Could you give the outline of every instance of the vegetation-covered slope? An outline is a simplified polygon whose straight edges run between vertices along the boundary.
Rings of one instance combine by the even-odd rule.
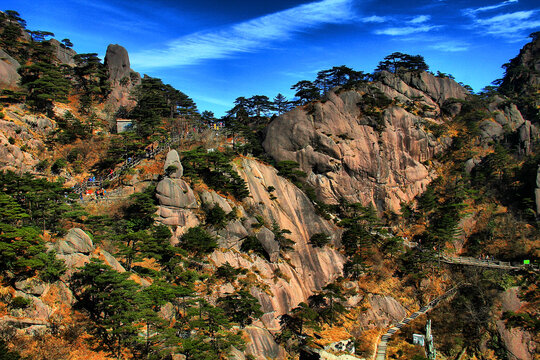
[[[228,115],[218,121],[211,112],[200,113],[190,97],[157,79],[139,75],[129,68],[128,52],[117,44],[109,46],[104,64],[93,54],[75,54],[70,40],[45,40],[54,35],[45,31],[25,31],[25,22],[14,10],[0,14],[1,54],[2,93],[0,200],[0,357],[37,359],[136,358],[158,359],[277,358],[329,355],[320,349],[339,340],[352,340],[347,352],[357,357],[370,358],[385,328],[458,285],[457,292],[430,311],[439,357],[450,359],[534,359],[538,342],[538,271],[532,266],[510,271],[487,264],[473,267],[456,264],[461,256],[520,263],[538,261],[537,185],[538,155],[537,104],[528,100],[538,89],[536,72],[538,36],[510,64],[500,86],[475,95],[443,73],[431,74],[421,56],[394,53],[383,60],[374,74],[365,74],[343,66],[321,71],[315,81],[302,81],[292,86],[297,96],[291,103],[279,94],[273,101],[261,95],[238,99]],[[419,317],[390,342],[388,354],[392,359],[422,359],[425,351],[411,343],[412,332],[422,332],[426,317]],[[117,133],[117,124],[132,123],[125,132]],[[328,352],[341,353],[334,344]]]

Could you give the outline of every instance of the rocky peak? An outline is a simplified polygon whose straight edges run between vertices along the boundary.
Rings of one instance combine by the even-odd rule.
[[[508,93],[513,92],[520,94],[524,92],[529,92],[531,87],[536,88],[540,85],[540,33],[533,37],[533,41],[525,45],[520,51],[519,55],[506,64],[502,66],[506,68],[506,73],[500,86],[501,90]]]
[[[121,106],[132,107],[136,104],[134,101],[129,99],[129,95],[132,88],[140,83],[140,74],[133,71],[130,67],[129,55],[125,48],[117,44],[110,44],[107,48],[106,54],[104,62],[109,74],[109,80],[111,84],[111,92],[108,101],[115,109]]]
[[[129,77],[131,72],[130,65],[129,56],[127,50],[123,47],[117,44],[108,45],[104,62],[109,72],[109,79],[113,82],[118,82],[125,77]]]
[[[451,78],[445,77],[437,77],[430,73],[426,72],[416,73],[418,72],[409,72],[401,75],[400,76],[405,83],[423,92],[436,102],[437,104],[441,105],[450,98],[463,99],[470,93],[468,91]]]

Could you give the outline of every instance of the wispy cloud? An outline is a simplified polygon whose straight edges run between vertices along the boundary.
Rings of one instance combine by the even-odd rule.
[[[429,15],[420,15],[413,18],[413,19],[408,22],[411,24],[418,24],[423,23],[430,20],[431,18],[431,16]]]
[[[540,20],[537,16],[539,12],[538,10],[531,10],[527,11],[519,11],[511,13],[506,13],[487,18],[474,18],[474,25],[486,34],[498,36],[506,38],[509,40],[520,40],[523,38],[523,34],[526,30],[530,31],[540,27]]]
[[[389,17],[383,16],[371,15],[373,16],[365,17],[361,18],[360,21],[366,23],[383,23],[389,21]]]
[[[270,45],[274,42],[289,40],[296,34],[327,24],[334,24],[347,23],[353,20],[354,14],[352,7],[354,0],[323,0],[302,5],[216,30],[199,32],[182,37],[169,43],[164,49],[139,52],[130,56],[134,66],[144,69],[195,64],[207,59],[215,59],[226,58],[238,53],[248,53],[257,51]]]
[[[376,30],[375,34],[379,35],[402,36],[414,34],[428,32],[439,28],[442,26],[434,25],[423,25],[419,26],[394,27]]]
[[[468,43],[456,41],[442,41],[444,42],[439,42],[430,46],[428,46],[432,49],[444,52],[460,52],[469,50],[470,45]]]
[[[499,8],[518,3],[518,0],[507,0],[495,5],[487,6],[476,8],[469,8],[464,10],[465,15],[471,15],[473,16],[478,13],[494,10]]]

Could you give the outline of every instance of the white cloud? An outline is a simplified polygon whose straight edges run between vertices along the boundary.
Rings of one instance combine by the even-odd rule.
[[[420,15],[413,18],[413,19],[408,22],[411,24],[418,24],[423,23],[430,20],[431,18],[431,16],[429,15]]]
[[[538,10],[531,10],[527,11],[517,11],[519,12],[501,14],[488,18],[481,19],[476,17],[473,24],[486,34],[504,37],[510,39],[522,39],[522,33],[527,30],[530,31],[540,27],[540,20],[536,15],[538,14]]]
[[[204,31],[184,36],[171,42],[162,50],[144,51],[130,55],[131,62],[135,67],[145,69],[160,67],[167,67],[196,64],[205,59],[215,59],[226,58],[238,53],[245,53],[254,52],[269,46],[271,43],[290,39],[294,35],[327,24],[337,24],[351,22],[354,17],[352,6],[354,0],[323,0],[298,6],[290,9],[267,15],[220,29],[211,31]]]
[[[428,32],[435,29],[439,28],[442,26],[428,25],[421,26],[417,26],[397,27],[392,27],[384,29],[375,30],[375,34],[380,35],[401,36],[413,34],[417,33]]]
[[[430,46],[430,48],[444,52],[458,52],[467,51],[469,48],[469,44],[461,42],[455,41],[448,41],[444,42],[440,42],[436,44]]]
[[[365,17],[361,18],[360,21],[366,23],[382,23],[387,21],[390,19],[387,17],[379,16],[375,15],[371,15],[373,16]]]
[[[507,0],[495,5],[494,5],[476,8],[472,9],[474,8],[465,9],[464,12],[467,15],[475,16],[477,13],[494,10],[499,8],[518,3],[518,0]]]

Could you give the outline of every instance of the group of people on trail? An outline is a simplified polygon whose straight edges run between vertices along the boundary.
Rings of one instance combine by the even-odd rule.
[[[84,194],[85,196],[89,196],[96,200],[105,198],[107,195],[107,191],[103,188],[95,190],[91,189],[87,189]],[[83,198],[83,194],[80,195],[81,201]]]
[[[486,261],[493,260],[493,258],[486,254],[487,255],[481,254],[479,258],[479,260]]]

